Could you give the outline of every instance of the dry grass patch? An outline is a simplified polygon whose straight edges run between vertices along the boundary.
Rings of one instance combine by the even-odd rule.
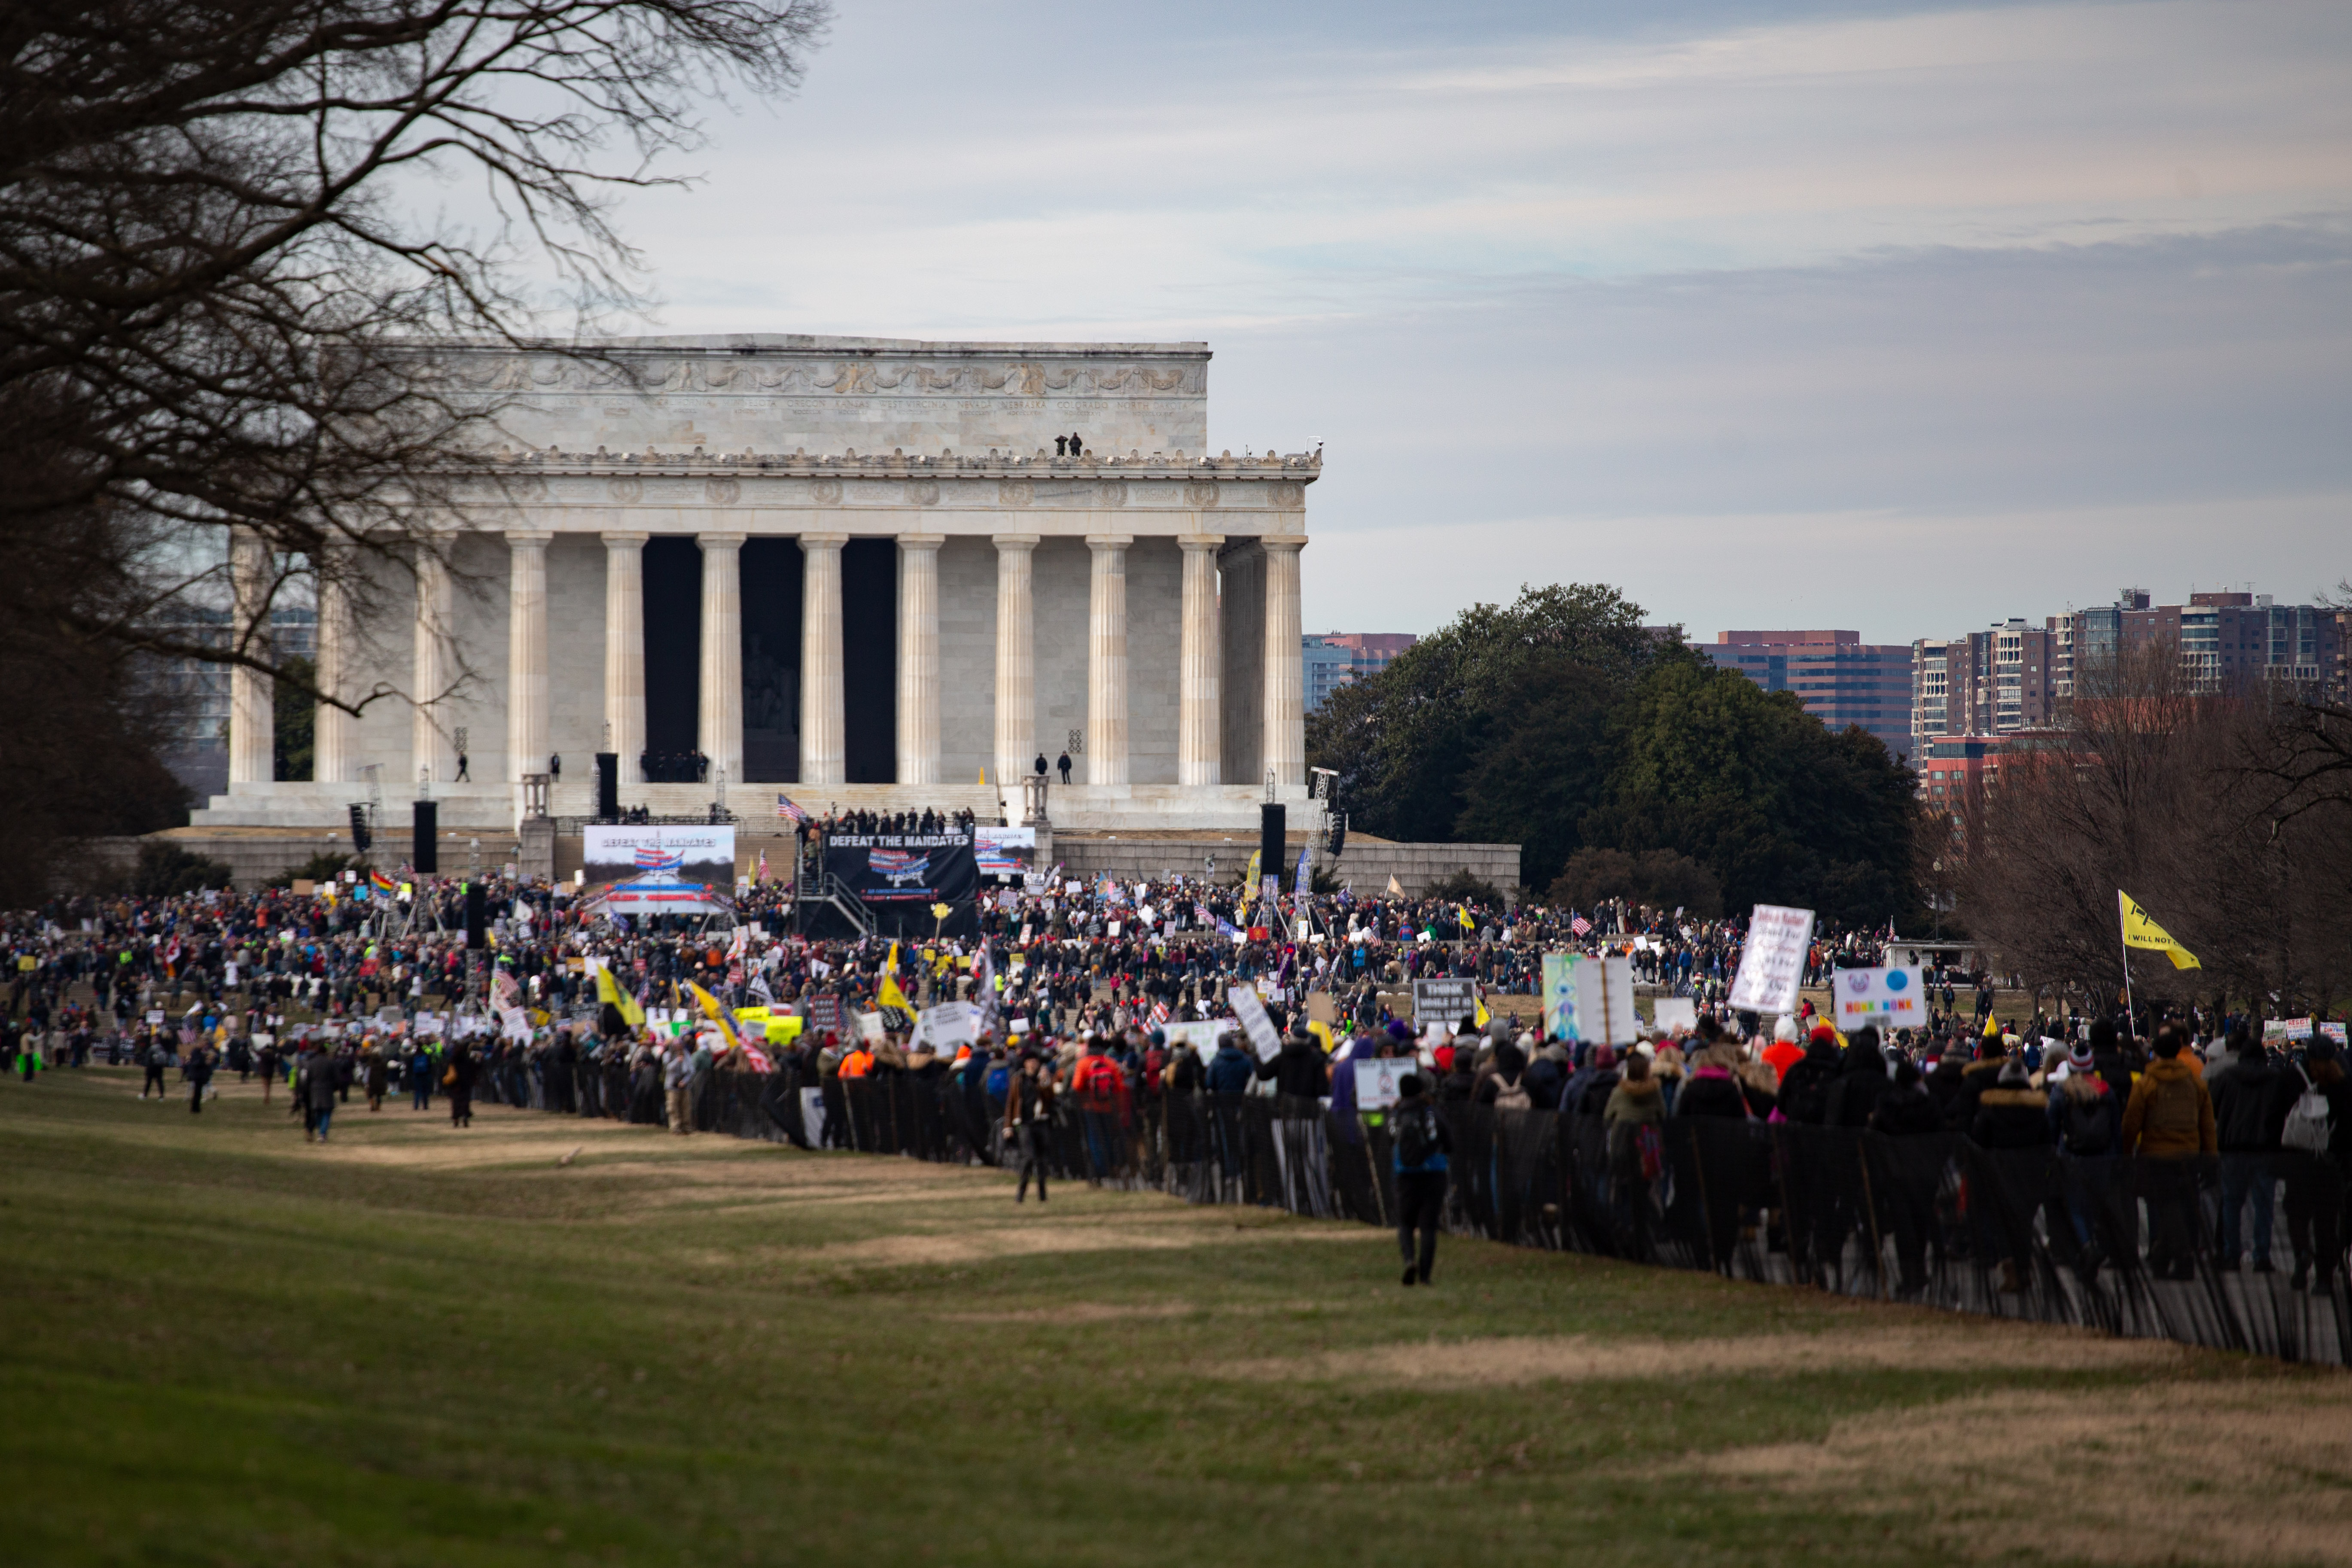
[[[1680,1340],[1581,1336],[1486,1338],[1372,1345],[1303,1357],[1229,1363],[1211,1370],[1213,1375],[1236,1378],[1394,1383],[1436,1387],[1495,1386],[1544,1383],[1793,1374],[1822,1371],[2104,1370],[2123,1367],[2162,1372],[2182,1368],[2193,1352],[2168,1342],[2116,1339],[2084,1331],[1958,1320],[1895,1328]]]
[[[2179,1382],[2127,1389],[1992,1393],[1906,1411],[1875,1413],[1838,1421],[1824,1442],[1745,1447],[1690,1461],[1686,1473],[1707,1481],[1764,1489],[1794,1500],[1906,1519],[1948,1549],[1976,1559],[2021,1553],[2092,1563],[2352,1563],[2352,1378],[2330,1375],[2244,1383]]]

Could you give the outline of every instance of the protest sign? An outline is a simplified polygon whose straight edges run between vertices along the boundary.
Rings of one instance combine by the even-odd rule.
[[[1400,1097],[1399,1083],[1403,1077],[1417,1070],[1418,1064],[1410,1058],[1377,1058],[1351,1062],[1355,1076],[1357,1107],[1360,1111],[1383,1110],[1395,1104]]]
[[[1869,1026],[1884,1029],[1924,1026],[1927,1021],[1926,992],[1921,968],[1892,965],[1885,968],[1838,969],[1833,979],[1834,1026],[1842,1033]]]
[[[1466,1015],[1475,1015],[1478,1005],[1477,982],[1470,978],[1424,978],[1412,981],[1412,1005],[1415,1022],[1424,1024],[1438,1020],[1452,1025]]]
[[[1696,1007],[1695,1001],[1685,998],[1660,998],[1654,1002],[1654,1020],[1655,1027],[1662,1032],[1670,1032],[1678,1028],[1687,1031],[1696,1029]]]
[[[1213,1053],[1219,1034],[1236,1027],[1234,1021],[1229,1019],[1221,1021],[1173,1022],[1161,1026],[1168,1045],[1171,1049],[1181,1044],[1189,1044],[1204,1058]]]
[[[1754,905],[1740,961],[1728,999],[1734,1009],[1769,1015],[1796,1011],[1815,918],[1813,910],[1759,904]]]
[[[1634,1008],[1630,959],[1622,955],[1598,956],[1559,951],[1543,955],[1543,1020],[1547,1040],[1627,1045],[1636,1040],[1640,1021]]]
[[[1229,993],[1229,1002],[1241,1024],[1252,1041],[1261,1060],[1271,1060],[1279,1053],[1281,1043],[1280,1037],[1255,990],[1249,986],[1234,986]]]
[[[958,1001],[946,1003],[923,1010],[919,1018],[916,1037],[917,1042],[942,1053],[976,1044],[978,1037],[977,1010],[971,1003]]]

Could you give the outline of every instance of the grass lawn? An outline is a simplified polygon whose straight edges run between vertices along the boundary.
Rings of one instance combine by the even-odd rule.
[[[1000,1174],[487,1110],[462,1133],[436,1115],[345,1107],[325,1147],[243,1086],[191,1117],[184,1099],[141,1103],[136,1072],[96,1069],[0,1085],[0,1561],[11,1563],[1118,1563],[1819,1561],[2352,1562],[2352,1377],[2205,1352],[1985,1321],[1447,1238],[1433,1289],[1399,1288],[1391,1237],[1360,1226],[1071,1187],[1017,1209]]]

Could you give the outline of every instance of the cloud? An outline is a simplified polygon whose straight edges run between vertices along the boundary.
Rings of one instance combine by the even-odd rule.
[[[798,101],[716,115],[699,187],[634,197],[623,216],[665,297],[659,330],[1212,342],[1212,447],[1326,446],[1330,466],[1310,499],[1307,618],[1318,626],[1425,629],[1525,580],[1606,577],[1692,628],[1830,619],[1895,641],[2104,597],[2128,578],[2175,596],[2193,584],[2252,579],[2288,595],[2344,574],[2345,498],[2352,493],[2352,9],[2338,3],[1901,5],[978,5],[864,0],[845,7]]]

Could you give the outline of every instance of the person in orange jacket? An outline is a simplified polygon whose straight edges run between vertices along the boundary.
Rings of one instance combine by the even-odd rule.
[[[2120,1124],[2123,1152],[2137,1157],[2151,1220],[2147,1265],[2156,1278],[2185,1280],[2194,1277],[2198,1159],[2218,1154],[2217,1127],[2211,1100],[2195,1059],[2185,1056],[2182,1026],[2168,1023],[2160,1027],[2154,1041],[2155,1059],[2134,1085]]]

